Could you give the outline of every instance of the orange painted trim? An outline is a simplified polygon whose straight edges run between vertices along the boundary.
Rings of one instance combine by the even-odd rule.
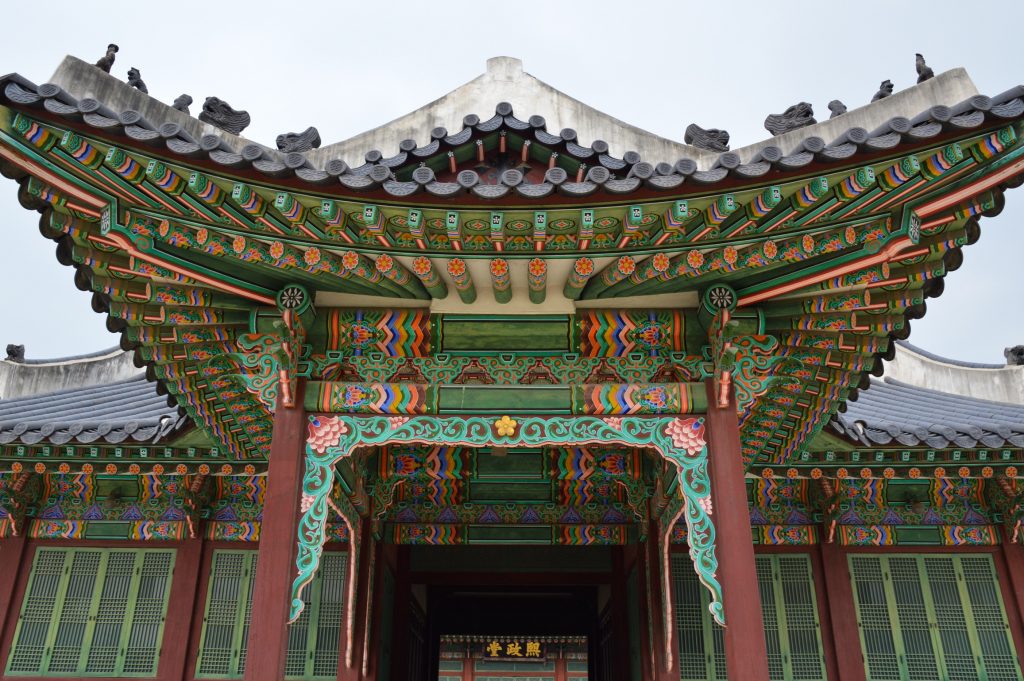
[[[912,245],[909,237],[900,237],[876,254],[848,263],[840,267],[820,273],[740,298],[738,302],[739,307],[755,304],[811,285],[867,267],[889,261],[902,251],[905,247]]]
[[[1005,167],[999,171],[959,190],[916,208],[915,212],[922,218],[935,214],[971,198],[977,194],[988,189],[1017,174],[1024,170],[1024,159],[1020,159],[1014,163]]]
[[[155,265],[166,268],[216,289],[271,306],[277,305],[274,298],[255,293],[236,286],[230,285],[203,274],[191,271],[169,263],[158,257],[143,253],[136,248],[127,238],[118,234],[109,234],[102,238],[107,241],[109,245],[119,247],[130,255]]]
[[[68,183],[52,172],[16,154],[12,150],[0,145],[0,156],[9,161],[23,170],[44,180],[51,185],[88,204],[101,212],[106,206],[105,202],[73,185]]]

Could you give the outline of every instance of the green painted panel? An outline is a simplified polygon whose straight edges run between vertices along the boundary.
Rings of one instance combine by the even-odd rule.
[[[126,539],[129,534],[130,523],[126,522],[103,522],[91,521],[86,524],[85,537],[88,539]]]
[[[534,451],[508,450],[504,456],[491,455],[489,450],[480,449],[474,458],[475,464],[475,477],[479,479],[532,479],[537,480],[546,478],[545,459],[543,452],[539,450]]]
[[[441,345],[443,352],[526,352],[561,353],[570,352],[569,344],[570,322],[568,317],[519,317],[497,318],[462,316],[445,316],[443,320]]]
[[[538,501],[547,502],[552,501],[552,487],[550,483],[537,483],[523,482],[509,483],[487,482],[471,482],[469,496],[471,503],[485,503],[509,501],[514,502]]]
[[[511,412],[526,413],[543,412],[570,413],[572,408],[572,388],[568,386],[525,386],[521,387],[507,386],[446,386],[439,389],[438,413],[500,413]]]
[[[941,544],[941,537],[939,527],[924,527],[896,527],[895,530],[897,543],[901,545],[936,546]]]
[[[552,529],[548,526],[470,526],[467,531],[469,543],[504,543],[508,542],[523,543],[552,544]]]

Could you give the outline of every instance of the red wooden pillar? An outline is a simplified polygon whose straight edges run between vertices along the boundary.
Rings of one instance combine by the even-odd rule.
[[[25,555],[26,539],[24,532],[19,537],[9,536],[0,539],[0,566],[4,566],[0,571],[0,641],[5,640],[6,631],[4,629],[8,622],[13,622],[12,614],[20,612],[20,603],[14,602],[18,578],[23,572],[29,570],[29,565],[21,566]]]
[[[852,583],[846,554],[838,544],[822,542],[820,546],[822,573],[825,586],[825,598],[830,621],[838,674],[836,681],[866,681],[865,663],[861,649]]]
[[[185,677],[185,672],[189,649],[191,624],[200,580],[200,569],[202,558],[203,541],[201,534],[195,538],[183,541],[177,548],[172,582],[169,596],[157,680],[162,681],[182,681]]]
[[[558,657],[555,661],[554,681],[567,681],[567,661],[565,657],[564,645],[559,653]]]
[[[291,586],[295,572],[294,562],[304,466],[305,438],[307,420],[303,406],[305,382],[300,378],[294,402],[298,406],[286,408],[279,397],[275,415],[269,459],[268,476],[260,535],[259,553],[252,600],[252,622],[250,626],[244,681],[271,681],[283,679],[287,653],[287,623],[290,612]]]
[[[1019,657],[1024,657],[1024,546],[1012,542],[1010,535],[1004,526],[1000,526],[1000,551],[1003,565],[1007,579],[999,581],[1004,583],[1002,591],[1005,607]],[[998,569],[999,563],[997,559],[996,564]]]
[[[464,643],[466,654],[463,662],[462,681],[474,681],[475,672],[474,665],[474,661],[471,644]]]
[[[723,601],[726,624],[724,636],[727,678],[748,681],[769,681],[767,653],[749,513],[734,390],[730,389],[729,405],[719,408],[713,384],[710,379],[706,384],[709,405],[706,420],[706,433],[709,461],[709,472],[713,502],[713,519],[716,532],[717,556],[719,565],[718,576],[723,592]]]
[[[645,547],[651,581],[651,595],[654,638],[653,645],[655,653],[653,662],[654,666],[653,680],[662,681],[676,681],[680,678],[679,659],[679,644],[674,620],[666,622],[665,611],[667,606],[666,599],[672,599],[671,579],[665,568],[662,552],[664,548],[661,535],[656,523],[651,522]]]

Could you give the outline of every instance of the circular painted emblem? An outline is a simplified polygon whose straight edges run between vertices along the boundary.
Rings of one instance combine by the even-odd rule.
[[[705,291],[704,296],[704,304],[710,312],[716,312],[720,310],[732,311],[736,306],[737,302],[737,297],[735,291],[729,286],[725,284],[716,284]]]
[[[277,296],[277,302],[280,309],[294,311],[300,311],[309,305],[309,295],[305,288],[298,284],[289,284],[280,290]]]

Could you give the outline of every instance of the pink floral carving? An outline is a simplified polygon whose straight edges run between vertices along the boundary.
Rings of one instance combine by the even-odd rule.
[[[703,422],[697,419],[691,418],[686,419],[676,418],[666,426],[664,433],[669,437],[674,447],[686,451],[689,456],[697,456],[703,449],[705,445]]]
[[[399,416],[393,416],[388,418],[388,421],[391,428],[393,430],[397,429],[409,421],[409,417]]]
[[[303,494],[301,498],[300,509],[302,513],[306,513],[312,506],[314,502],[315,498],[313,495]]]
[[[340,442],[341,436],[347,433],[348,429],[344,422],[337,416],[330,417],[316,416],[309,422],[307,443],[311,449],[319,454],[324,454],[329,447],[337,446]]]
[[[608,417],[603,420],[608,426],[616,430],[622,430],[622,419],[618,417]]]
[[[702,497],[697,500],[698,504],[704,511],[710,517],[713,513],[713,509],[712,500],[710,496]]]

